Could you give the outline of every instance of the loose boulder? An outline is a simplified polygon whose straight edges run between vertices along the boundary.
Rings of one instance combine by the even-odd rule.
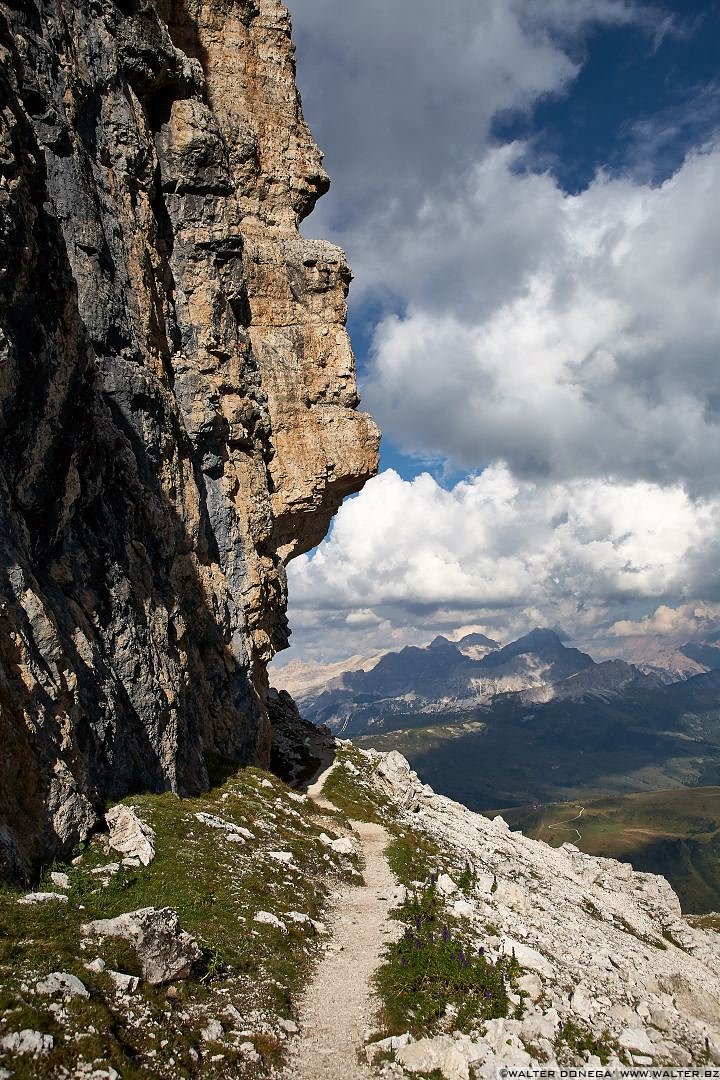
[[[129,858],[138,858],[143,865],[147,866],[155,858],[155,834],[152,828],[138,817],[133,807],[122,805],[116,805],[106,813],[105,819],[109,829],[109,843],[112,848]]]
[[[54,996],[61,996],[65,998],[77,997],[88,998],[89,993],[82,981],[72,974],[64,972],[54,972],[36,984],[36,993]]]
[[[81,926],[82,931],[86,936],[116,937],[129,941],[134,947],[141,964],[144,979],[153,986],[190,977],[194,965],[201,959],[201,951],[193,937],[181,929],[177,913],[171,908],[157,909],[150,907],[123,914],[114,919],[98,920]]]

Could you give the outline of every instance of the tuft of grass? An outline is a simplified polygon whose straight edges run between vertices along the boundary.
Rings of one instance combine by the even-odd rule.
[[[650,946],[666,952],[667,947],[663,941],[657,938],[642,933],[638,931],[622,917],[616,915],[615,919],[626,933],[632,936],[637,940],[646,945]],[[662,937],[667,937],[670,941],[674,940],[664,932]]]
[[[611,1040],[610,1033],[606,1030],[599,1035],[594,1034],[590,1029],[574,1021],[566,1021],[561,1026],[555,1038],[554,1044],[559,1063],[566,1063],[569,1056],[585,1061],[588,1055],[596,1055],[605,1066],[616,1049]]]
[[[401,883],[407,886],[414,881],[429,881],[433,876],[437,878],[440,865],[441,851],[436,842],[429,836],[408,829],[406,830],[397,830],[386,851],[387,858],[391,869]]]
[[[720,933],[720,914],[716,913],[711,913],[703,915],[696,915],[686,916],[688,923],[692,926],[701,929],[714,931]]]
[[[597,920],[602,920],[602,914],[600,910],[594,902],[589,898],[587,897],[582,900],[581,905],[584,911],[593,918]]]

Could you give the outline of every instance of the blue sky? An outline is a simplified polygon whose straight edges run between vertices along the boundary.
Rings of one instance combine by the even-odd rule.
[[[474,626],[505,639],[539,622],[560,626],[594,653],[636,655],[713,631],[718,621],[717,531],[720,520],[720,422],[717,183],[720,178],[720,4],[695,2],[649,5],[623,0],[449,0],[440,25],[432,0],[364,0],[299,0],[291,5],[305,115],[324,152],[333,187],[303,228],[345,247],[355,274],[349,318],[363,400],[384,429],[380,476],[342,509],[329,540],[288,568],[296,658],[331,660]]]

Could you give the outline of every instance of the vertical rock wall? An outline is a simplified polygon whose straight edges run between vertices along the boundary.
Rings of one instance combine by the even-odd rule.
[[[359,489],[376,468],[378,431],[359,411],[352,354],[344,326],[349,272],[342,252],[328,244],[300,238],[297,226],[329,183],[302,115],[295,85],[288,12],[277,0],[0,0],[0,870],[17,874],[88,833],[104,800],[142,789],[194,792],[206,785],[208,752],[242,762],[269,760],[266,662],[287,643],[285,562],[319,542],[343,497]]]

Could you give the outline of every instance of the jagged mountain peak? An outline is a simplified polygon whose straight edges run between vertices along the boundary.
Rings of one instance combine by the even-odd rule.
[[[428,649],[449,651],[454,653],[458,653],[458,644],[441,635],[437,635],[430,643],[427,647]]]

